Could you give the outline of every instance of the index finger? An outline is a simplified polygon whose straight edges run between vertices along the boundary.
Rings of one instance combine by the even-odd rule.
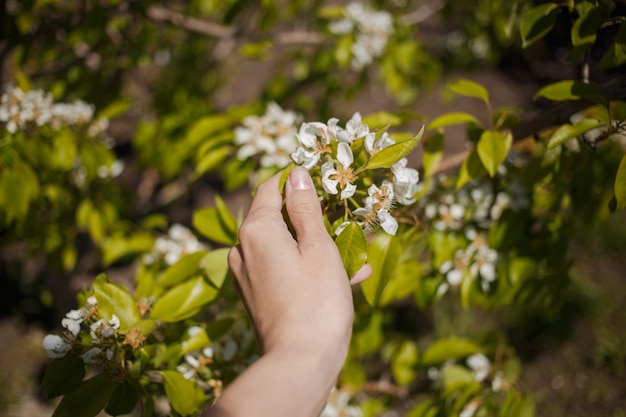
[[[248,214],[248,218],[257,216],[259,212],[263,212],[264,216],[268,214],[267,212],[275,212],[277,216],[279,216],[282,221],[282,216],[281,212],[282,208],[282,197],[279,191],[279,184],[281,173],[278,173],[258,186]]]

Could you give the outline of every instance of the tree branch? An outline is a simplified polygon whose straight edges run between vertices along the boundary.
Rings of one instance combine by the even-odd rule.
[[[200,19],[184,15],[180,13],[158,5],[152,5],[147,12],[148,17],[157,22],[167,22],[185,29],[213,37],[223,38],[233,36],[236,31],[237,30],[233,27],[226,26]]]

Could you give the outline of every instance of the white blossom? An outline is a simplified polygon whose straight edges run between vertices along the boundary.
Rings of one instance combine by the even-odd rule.
[[[338,187],[341,191],[340,198],[343,200],[352,197],[356,190],[356,185],[353,184],[354,178],[351,166],[354,160],[352,152],[348,144],[343,142],[338,144],[337,155],[337,161],[339,164],[335,167],[334,162],[330,161],[323,164],[321,168],[322,172],[322,184],[325,191],[330,194],[339,194]]]
[[[49,334],[44,337],[43,344],[44,349],[47,351],[47,358],[57,358],[64,357],[71,349],[71,344],[63,338],[57,335]]]
[[[350,34],[354,34],[354,42],[351,46],[352,57],[351,66],[355,71],[359,71],[371,63],[377,57],[383,54],[389,38],[393,31],[393,19],[391,14],[385,11],[376,11],[369,6],[359,2],[352,2],[345,7],[344,12],[344,18],[330,23],[328,28],[331,33],[342,35]]]
[[[154,263],[158,259],[163,259],[167,265],[172,265],[185,255],[205,250],[207,249],[206,245],[200,242],[191,230],[181,224],[176,223],[169,227],[167,235],[156,237],[152,251],[144,257],[144,261],[148,264]]]
[[[469,356],[467,359],[467,365],[472,371],[474,378],[478,383],[486,379],[489,374],[491,370],[491,363],[485,355],[480,353]]]
[[[298,143],[296,136],[295,127],[301,116],[292,111],[285,111],[277,103],[271,102],[267,104],[266,113],[262,116],[248,116],[242,122],[242,126],[235,128],[235,144],[240,146],[237,153],[237,158],[243,160],[247,159],[256,155],[260,155],[259,163],[263,167],[277,167],[282,168],[288,165],[291,161],[290,155],[296,150]]]
[[[416,201],[414,197],[418,190],[419,173],[416,169],[408,168],[406,166],[408,162],[406,158],[403,158],[392,165],[392,171],[394,175],[394,188],[397,201],[405,205],[411,204]]]
[[[318,163],[321,154],[330,152],[329,143],[330,145],[330,139],[327,126],[323,123],[319,122],[310,122],[302,124],[297,135],[297,138],[301,145],[292,154],[292,159],[297,163],[309,170]]]

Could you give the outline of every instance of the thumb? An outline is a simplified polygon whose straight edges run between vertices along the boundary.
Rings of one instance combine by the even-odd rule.
[[[289,218],[295,232],[299,245],[319,239],[322,237],[328,237],[328,234],[323,223],[321,208],[310,174],[304,167],[296,167],[291,170],[286,186],[286,207]]]

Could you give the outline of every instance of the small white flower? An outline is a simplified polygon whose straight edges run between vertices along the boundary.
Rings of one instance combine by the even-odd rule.
[[[61,323],[63,327],[64,327],[75,337],[77,336],[80,331],[81,327],[82,319],[78,320],[76,320],[69,318],[64,318]]]
[[[298,164],[303,166],[309,170],[318,163],[321,153],[330,153],[330,139],[326,125],[320,122],[311,122],[302,124],[298,133],[297,138],[301,145],[292,154],[292,159]]]
[[[467,363],[469,367],[473,370],[474,379],[478,382],[485,380],[489,374],[491,370],[491,363],[488,358],[484,355],[479,353],[472,355],[467,358]]]
[[[408,160],[404,158],[394,164],[391,169],[394,175],[394,188],[396,195],[396,200],[405,205],[411,204],[415,201],[414,197],[418,190],[419,172],[414,169],[406,167]]]
[[[339,163],[336,169],[334,163],[331,161],[324,163],[321,168],[322,174],[322,184],[325,191],[330,194],[338,194],[338,188],[342,189],[340,197],[343,200],[351,197],[356,192],[356,186],[351,182],[355,180],[351,166],[353,162],[353,155],[349,145],[346,143],[339,143],[337,151],[337,160]]]
[[[369,132],[365,137],[365,147],[367,151],[370,155],[373,155],[387,147],[392,145],[396,143],[394,139],[385,132],[377,139],[375,132]]]
[[[57,358],[64,357],[71,349],[71,344],[69,343],[61,337],[57,335],[48,334],[44,337],[43,344],[44,349],[47,351],[47,358]]]

